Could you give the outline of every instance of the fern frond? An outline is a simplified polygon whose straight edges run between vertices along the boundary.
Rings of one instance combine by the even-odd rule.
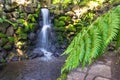
[[[115,46],[117,50],[120,45],[120,30],[119,28],[118,34],[116,38],[116,46]]]
[[[120,29],[120,22],[119,24],[120,18],[120,6],[118,6],[107,13],[100,17],[94,22],[86,29],[83,29],[73,40],[70,45],[64,53],[68,55],[68,57],[64,66],[62,69],[62,72],[66,70],[68,71],[75,68],[81,63],[83,68],[86,64],[93,62],[91,61],[102,55],[103,52],[111,41],[116,37],[118,33],[118,29]]]

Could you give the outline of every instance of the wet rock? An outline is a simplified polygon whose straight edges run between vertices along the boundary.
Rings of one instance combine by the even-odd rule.
[[[32,32],[31,32],[28,37],[30,40],[35,40],[36,34]]]
[[[8,36],[12,36],[14,33],[14,26],[13,28],[12,26],[8,28],[6,34]]]
[[[12,61],[18,61],[19,59],[19,57],[18,56],[14,56],[11,60]]]
[[[0,61],[3,59],[4,53],[0,52]]]
[[[61,48],[64,49],[66,48],[66,45],[62,45]]]
[[[53,56],[58,57],[61,55],[58,53],[54,53]]]
[[[7,55],[7,54],[3,49],[0,53],[0,60],[4,59]]]
[[[32,5],[28,5],[24,7],[25,12],[28,13],[34,13],[35,10],[34,9]]]
[[[44,54],[41,50],[41,48],[37,48],[35,49],[34,49],[31,56],[29,57],[32,59],[37,57],[41,57],[45,55]]]

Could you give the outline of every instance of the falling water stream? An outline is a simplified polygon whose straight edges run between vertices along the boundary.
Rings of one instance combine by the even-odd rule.
[[[45,59],[51,59],[51,57],[52,53],[51,53],[49,48],[51,47],[51,22],[49,16],[50,18],[50,14],[48,9],[46,8],[42,8],[41,10],[42,20],[42,24],[43,24],[41,29],[40,30],[38,34],[37,45],[36,43],[37,48],[35,48],[39,51],[43,52],[44,54]]]

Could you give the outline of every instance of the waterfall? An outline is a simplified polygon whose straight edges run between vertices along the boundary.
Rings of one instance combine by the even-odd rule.
[[[49,10],[45,8],[42,8],[41,11],[43,22],[43,26],[40,33],[41,39],[40,37],[41,41],[39,44],[40,46],[41,44],[41,48],[47,50],[48,50],[49,46],[50,46],[49,43],[49,36],[51,28],[51,24],[49,18]]]
[[[42,29],[41,27],[38,33],[38,36],[36,46],[38,48],[35,48],[34,53],[36,51],[40,53],[41,51],[44,55],[44,57],[47,57],[45,58],[50,59],[52,54],[50,51],[51,43],[51,38],[52,34],[51,36],[52,31],[51,33],[51,27],[50,14],[48,9],[47,8],[43,8],[41,9],[42,21]]]

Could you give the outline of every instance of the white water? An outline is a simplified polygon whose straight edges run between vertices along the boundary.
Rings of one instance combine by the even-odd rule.
[[[52,53],[50,51],[49,53],[49,49],[51,46],[50,40],[51,28],[51,23],[49,17],[49,10],[46,8],[42,8],[41,11],[42,18],[43,24],[41,31],[38,33],[38,40],[37,45],[38,49],[40,49],[44,54],[45,59],[44,57],[44,59],[49,60],[47,59],[51,59],[51,57]]]

